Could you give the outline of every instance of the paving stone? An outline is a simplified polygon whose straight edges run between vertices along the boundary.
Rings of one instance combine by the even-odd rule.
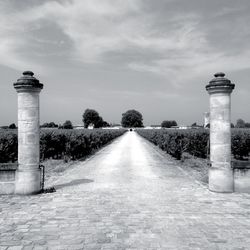
[[[22,250],[23,247],[21,246],[12,246],[7,248],[9,250]]]

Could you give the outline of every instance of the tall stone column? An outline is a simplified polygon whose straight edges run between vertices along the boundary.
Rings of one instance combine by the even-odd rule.
[[[31,194],[38,193],[41,189],[41,172],[39,167],[40,159],[40,133],[39,110],[39,94],[44,85],[39,82],[39,80],[33,77],[34,73],[30,71],[23,72],[23,76],[14,83],[14,88],[16,89],[18,97],[18,169],[16,172],[16,177],[15,194]]]
[[[217,192],[234,192],[234,184],[233,171],[231,167],[231,93],[235,86],[231,81],[226,78],[224,78],[225,74],[223,73],[216,73],[214,79],[210,81],[206,88],[210,96],[210,158],[211,166],[209,170],[209,190]]]

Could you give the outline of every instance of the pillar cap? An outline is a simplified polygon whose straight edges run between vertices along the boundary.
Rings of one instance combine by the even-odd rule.
[[[212,93],[217,92],[232,92],[235,86],[235,84],[231,83],[231,81],[229,79],[225,78],[225,73],[221,72],[219,72],[214,74],[215,78],[210,81],[208,85],[206,85],[206,89],[207,91]]]
[[[33,76],[35,74],[31,71],[24,71],[23,74],[23,76],[18,79],[17,82],[14,83],[14,88],[19,89],[31,89],[35,88],[37,89],[41,89],[43,88],[43,84],[39,82],[40,81]]]

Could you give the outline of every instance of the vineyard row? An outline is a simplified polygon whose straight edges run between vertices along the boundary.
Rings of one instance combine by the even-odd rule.
[[[163,150],[177,159],[181,159],[183,153],[186,152],[194,156],[202,158],[208,158],[209,150],[209,130],[200,128],[202,129],[178,130],[174,129],[162,129],[158,130],[146,129],[140,129],[136,130],[138,134],[145,138],[154,144],[158,146]],[[250,152],[250,129],[232,129],[232,154],[235,159],[243,160],[249,158]]]
[[[44,130],[41,130],[40,137],[40,156],[42,160],[50,158],[57,159],[73,160],[81,158],[88,155],[95,150],[100,148],[108,143],[117,137],[123,134],[127,130],[104,130],[100,129],[90,130],[59,130],[48,129]],[[15,130],[4,130],[0,132],[0,163],[14,162],[17,161],[18,142],[17,131]]]

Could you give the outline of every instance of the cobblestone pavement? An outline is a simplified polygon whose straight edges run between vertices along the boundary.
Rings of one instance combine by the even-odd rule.
[[[64,176],[50,180],[48,184],[54,184],[58,192],[33,196],[0,196],[0,250],[23,249],[141,249],[151,250],[156,249],[232,249],[236,250],[250,249],[250,194],[221,194],[209,192],[206,187],[195,181],[178,167],[178,163],[139,136],[134,132],[128,132],[100,151],[93,157],[65,172]]]

